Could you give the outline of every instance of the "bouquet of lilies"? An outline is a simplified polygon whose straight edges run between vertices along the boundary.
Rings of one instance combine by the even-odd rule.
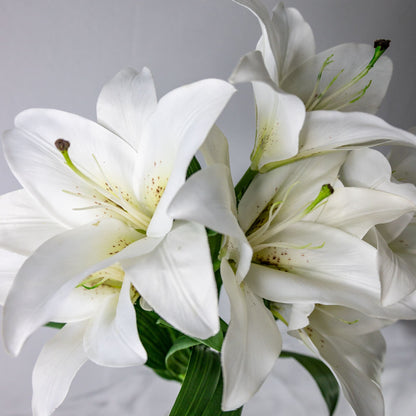
[[[169,416],[213,416],[242,414],[244,404],[257,392],[279,357],[293,357],[310,372],[318,384],[331,415],[334,411],[340,388],[358,416],[379,416],[385,414],[380,383],[385,345],[380,329],[401,319],[416,319],[416,135],[392,126],[374,115],[384,97],[392,72],[391,60],[383,55],[390,41],[378,40],[372,45],[347,43],[316,54],[313,33],[298,11],[278,4],[271,14],[258,0],[234,0],[255,14],[263,32],[256,49],[242,57],[228,81],[207,79],[175,89],[158,101],[150,70],[123,69],[102,90],[97,101],[97,122],[55,109],[29,109],[16,116],[14,128],[4,133],[2,142],[5,158],[23,189],[0,196],[0,298],[3,308],[3,333],[6,350],[17,356],[29,336],[44,324],[58,328],[53,338],[42,348],[33,372],[33,415],[48,416],[62,403],[78,370],[88,360],[106,367],[149,366],[159,376],[183,384]],[[256,136],[248,170],[234,187],[231,177],[227,139],[215,123],[239,83],[252,82],[256,107]],[[306,355],[283,350],[281,331],[299,339],[309,350]],[[221,290],[229,297],[230,321],[221,320],[218,301]]]

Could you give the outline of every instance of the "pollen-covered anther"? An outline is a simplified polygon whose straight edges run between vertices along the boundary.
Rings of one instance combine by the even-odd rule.
[[[380,50],[385,51],[390,45],[391,41],[387,39],[379,39],[375,41],[374,42],[374,48],[380,48]]]
[[[67,151],[68,150],[70,146],[70,142],[62,138],[60,138],[56,140],[55,143],[56,148],[61,152]]]

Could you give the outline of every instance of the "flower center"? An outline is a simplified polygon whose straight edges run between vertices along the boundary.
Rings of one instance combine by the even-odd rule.
[[[287,191],[282,201],[272,202],[266,207],[253,224],[247,233],[247,238],[251,245],[253,250],[253,261],[277,267],[282,270],[287,271],[289,270],[283,266],[284,260],[292,261],[287,251],[289,249],[309,250],[322,248],[325,243],[315,246],[308,244],[301,246],[297,246],[292,243],[279,241],[278,234],[290,225],[301,220],[324,202],[334,191],[333,187],[329,184],[323,185],[317,197],[301,210],[283,221],[278,221],[277,217],[287,198],[290,193],[296,185],[295,182]]]
[[[91,205],[80,208],[74,208],[74,210],[101,209],[103,214],[120,219],[135,229],[140,232],[145,233],[150,222],[149,216],[140,207],[134,196],[122,189],[117,185],[112,183],[106,175],[94,155],[92,156],[101,174],[101,178],[97,179],[82,170],[74,164],[69,155],[70,142],[61,138],[55,141],[56,148],[60,151],[64,158],[66,164],[91,190],[90,194],[63,190],[68,194],[91,201]]]

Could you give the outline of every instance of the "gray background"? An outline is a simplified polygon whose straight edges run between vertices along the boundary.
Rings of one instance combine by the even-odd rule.
[[[33,107],[52,107],[77,113],[90,118],[95,118],[95,102],[102,85],[121,69],[129,65],[137,69],[147,65],[153,72],[159,96],[180,85],[208,77],[227,78],[241,55],[255,48],[260,33],[256,19],[245,9],[227,0],[0,0],[0,131],[12,128],[14,116],[23,109]],[[389,122],[406,129],[416,124],[414,109],[416,105],[415,84],[415,31],[416,2],[412,0],[292,0],[285,5],[299,8],[315,33],[318,52],[339,43],[354,41],[368,43],[378,38],[392,38],[392,45],[388,53],[394,63],[394,74],[386,99],[379,114]],[[66,404],[55,414],[62,415],[93,415],[100,408],[100,416],[140,414],[165,415],[178,387],[163,384],[166,394],[149,395],[161,382],[149,376],[145,369],[110,370],[90,365],[80,371]],[[285,361],[280,363],[263,390],[246,408],[245,415],[269,414],[290,415],[325,415],[325,409],[313,383],[297,366]],[[416,353],[416,336],[413,324],[404,324],[388,330],[390,350],[387,363],[386,379],[389,414],[412,415],[412,394],[416,372],[413,364]],[[51,334],[51,330],[43,329],[30,339],[19,359],[11,359],[0,349],[0,415],[30,415],[30,373],[40,347]],[[239,86],[239,92],[234,96],[218,123],[230,140],[233,173],[236,180],[246,168],[254,134],[254,106],[249,86]],[[0,159],[0,194],[19,188],[18,184],[9,171],[1,154]],[[336,415],[351,415],[349,408],[342,403]],[[158,408],[149,409],[150,397],[156,397]],[[268,0],[266,4],[272,8],[276,1]]]

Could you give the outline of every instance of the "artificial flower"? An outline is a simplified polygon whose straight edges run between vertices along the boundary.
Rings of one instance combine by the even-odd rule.
[[[274,10],[272,19],[262,3],[252,0],[236,0],[248,8],[259,18],[263,33],[257,50],[244,56],[230,78],[231,82],[252,82],[255,97],[257,125],[255,143],[251,156],[251,170],[265,172],[291,162],[331,151],[363,147],[390,142],[414,147],[416,140],[413,135],[391,126],[378,117],[368,114],[376,111],[383,97],[391,75],[391,61],[381,56],[387,46],[381,41],[372,53],[369,45],[345,44],[315,56],[313,36],[308,24],[304,22],[297,10],[280,5]],[[372,76],[372,85],[363,86],[370,68]],[[328,69],[332,64],[330,58],[336,62],[335,73]],[[341,109],[349,112],[329,111]],[[311,107],[309,101],[318,103]]]
[[[382,288],[382,302],[386,305],[394,304],[414,292],[416,288],[416,276],[414,272],[416,264],[415,249],[416,251],[414,211],[404,215],[391,223],[379,226],[374,229],[369,237],[378,249],[378,264]],[[406,149],[406,153],[393,150],[393,164],[394,174],[387,158],[381,153],[372,149],[362,149],[351,152],[345,163],[342,176],[344,183],[354,186],[361,186],[386,191],[403,197],[415,203],[416,199],[416,187],[414,183],[415,171],[414,166],[415,154],[413,149]]]
[[[146,68],[140,74],[131,69],[123,70],[103,88],[97,103],[98,124],[73,114],[49,109],[34,109],[25,111],[16,117],[14,129],[4,133],[3,146],[8,165],[25,189],[1,196],[0,210],[5,216],[1,226],[0,247],[26,257],[16,275],[4,306],[3,329],[6,347],[14,354],[18,354],[27,337],[36,329],[50,321],[67,323],[44,347],[37,361],[33,375],[33,411],[35,415],[49,415],[62,402],[79,367],[88,359],[102,365],[118,367],[143,364],[147,357],[138,335],[133,304],[138,298],[179,330],[194,337],[207,338],[219,331],[217,295],[206,232],[202,225],[176,220],[167,214],[167,207],[185,180],[188,165],[234,91],[233,87],[221,80],[204,80],[173,90],[157,102],[151,72]]]
[[[308,306],[299,317],[307,327],[309,315],[316,304],[340,305],[356,309],[366,314],[376,313],[387,318],[394,313],[403,317],[415,317],[415,312],[411,307],[403,306],[387,311],[381,307],[379,277],[377,272],[376,249],[361,239],[374,224],[391,221],[414,209],[415,205],[406,199],[388,193],[362,188],[345,188],[337,180],[338,172],[348,153],[344,151],[299,161],[255,177],[240,202],[237,213],[228,167],[221,163],[214,164],[190,177],[171,204],[169,212],[176,217],[201,223],[227,236],[222,253],[221,273],[231,306],[231,320],[222,351],[224,382],[223,409],[229,410],[244,404],[258,389],[271,370],[276,356],[280,353],[281,341],[277,326],[270,319],[269,311],[263,303],[262,299],[291,304]],[[223,213],[222,219],[233,217],[239,220],[227,220],[227,228],[213,213]],[[240,272],[247,270],[246,263],[251,259],[252,263],[246,274]],[[248,242],[252,250],[241,250]]]
[[[258,18],[263,33],[256,48],[262,56],[270,78],[281,90],[299,97],[303,102],[307,111],[318,110],[332,110],[376,112],[386,92],[392,73],[392,63],[390,59],[382,55],[389,45],[389,40],[380,40],[375,43],[374,48],[370,45],[351,43],[342,44],[316,54],[314,37],[310,26],[296,8],[287,8],[281,3],[277,4],[271,15],[262,3],[256,0],[233,0],[247,8]],[[240,63],[247,69],[255,63],[259,56],[252,52],[243,57]],[[238,69],[234,76],[240,77]]]
[[[384,339],[379,330],[394,321],[383,319],[371,318],[359,312],[345,307],[317,305],[312,308],[308,323],[304,326],[296,317],[297,305],[272,304],[270,308],[278,310],[279,316],[287,316],[289,334],[303,341],[308,348],[328,364],[339,380],[345,396],[357,415],[363,416],[384,415],[384,401],[381,386],[380,378],[383,368],[383,364],[386,347]]]

